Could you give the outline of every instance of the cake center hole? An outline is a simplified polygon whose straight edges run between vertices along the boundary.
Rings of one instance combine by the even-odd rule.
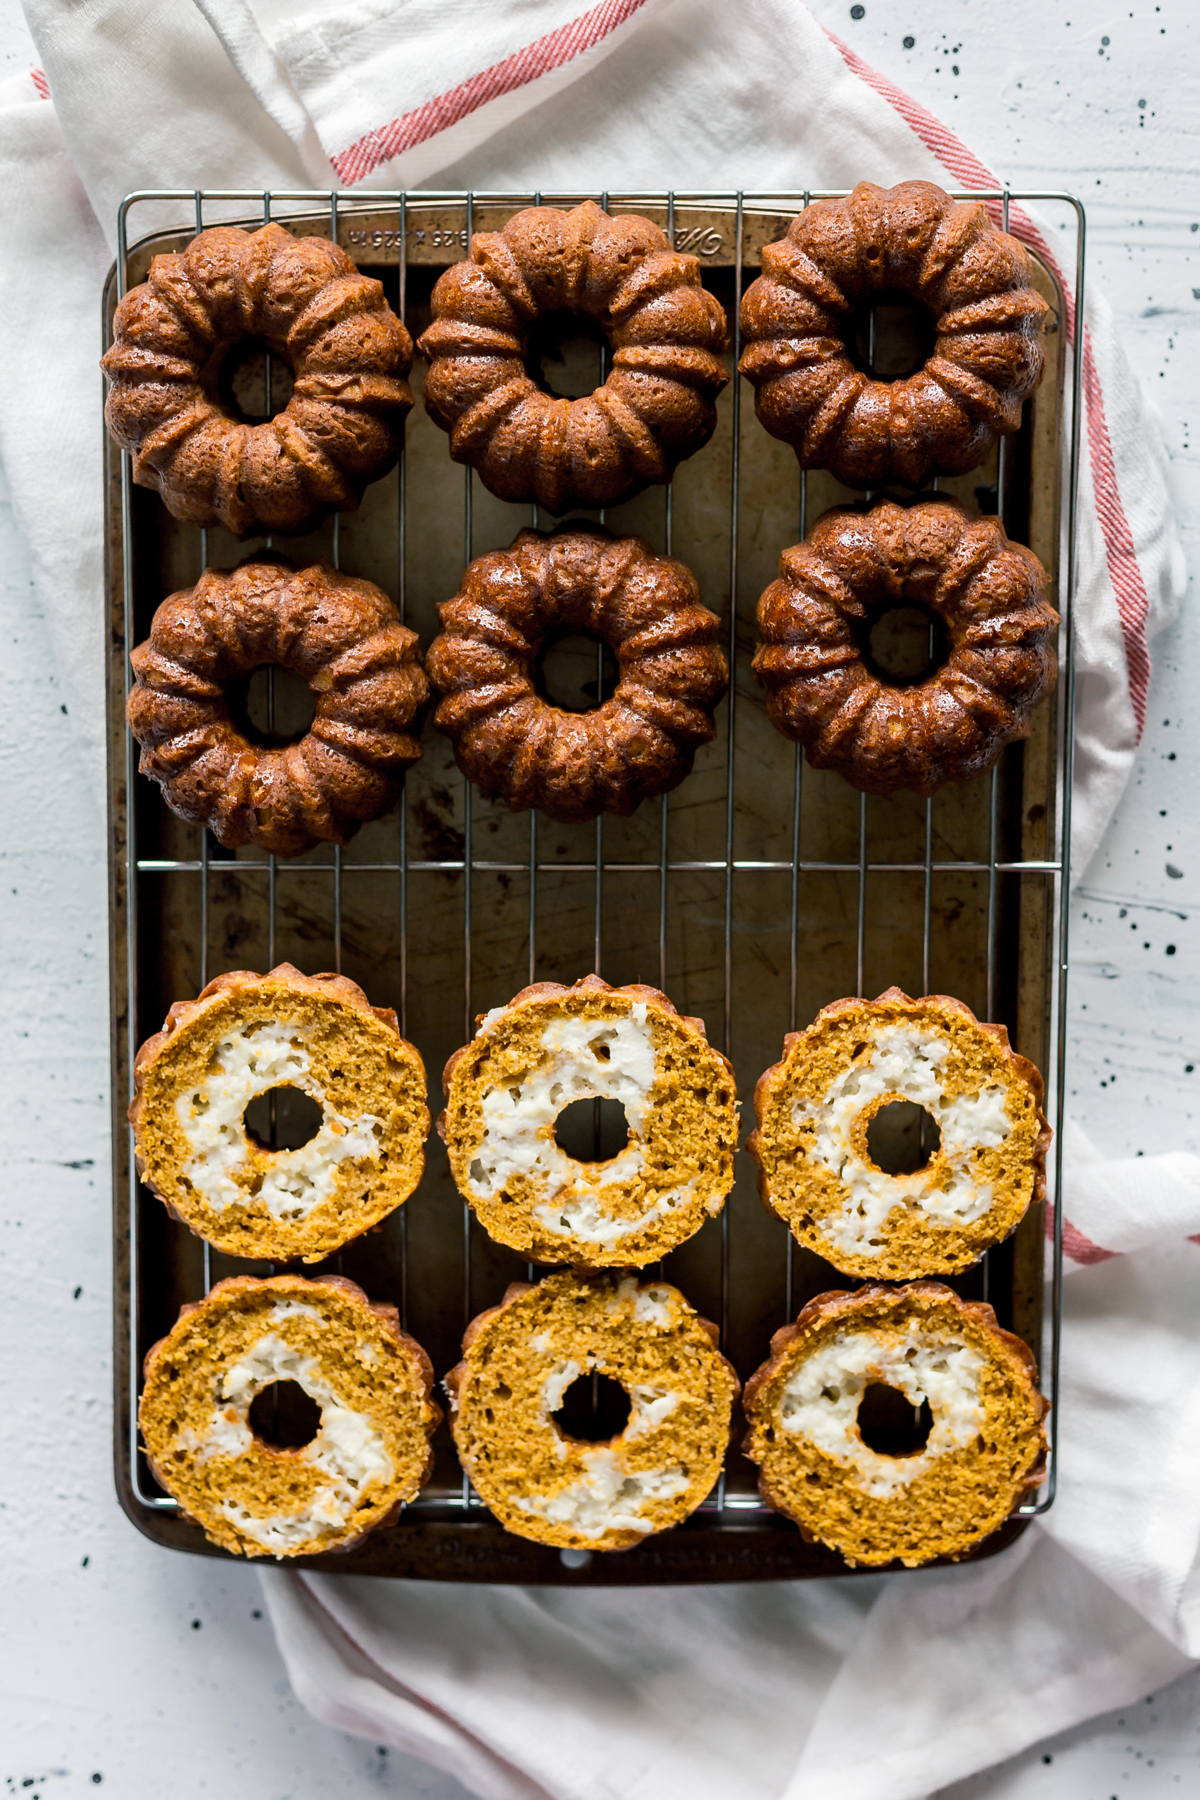
[[[608,1097],[592,1097],[571,1102],[558,1116],[555,1127],[555,1142],[566,1155],[583,1162],[606,1162],[618,1155],[628,1142],[630,1134],[625,1108],[619,1101]]]
[[[256,1395],[249,1408],[248,1419],[249,1428],[260,1442],[271,1448],[286,1450],[299,1450],[314,1440],[321,1426],[321,1408],[297,1382],[285,1380],[275,1382],[264,1388]]]
[[[883,1456],[908,1456],[924,1449],[932,1429],[932,1414],[927,1400],[916,1408],[901,1391],[882,1383],[870,1383],[864,1390],[859,1406],[857,1420],[860,1436],[869,1449]]]
[[[236,420],[253,426],[264,423],[285,409],[293,394],[293,372],[282,356],[270,353],[263,344],[247,340],[237,346],[226,356],[217,370],[208,374],[205,384],[221,407]]]
[[[540,655],[535,672],[535,682],[539,692],[550,704],[565,711],[580,713],[592,710],[611,697],[617,685],[618,671],[615,655],[608,645],[582,634],[564,634],[549,641]]]
[[[877,678],[889,686],[905,687],[919,684],[934,675],[947,661],[950,647],[945,625],[937,615],[920,606],[901,604],[879,612],[868,625],[864,659]]]
[[[579,1377],[568,1387],[554,1416],[557,1426],[564,1436],[587,1443],[607,1442],[621,1433],[628,1422],[631,1410],[630,1398],[620,1383],[597,1371]]]
[[[916,1172],[926,1167],[941,1145],[940,1129],[930,1113],[915,1102],[897,1099],[880,1108],[869,1122],[866,1135],[868,1156],[873,1164],[885,1174],[902,1175]]]
[[[246,1107],[243,1122],[246,1133],[253,1143],[269,1152],[302,1148],[316,1136],[323,1122],[324,1114],[321,1104],[302,1090],[290,1085],[282,1085],[255,1096]]]
[[[315,699],[307,681],[294,670],[275,665],[255,669],[245,683],[243,693],[229,690],[228,699],[234,721],[250,739],[265,746],[278,747],[297,741],[307,733],[315,715]]]
[[[933,324],[924,309],[902,297],[884,296],[859,305],[852,316],[847,345],[854,365],[873,379],[887,382],[905,378],[922,368],[934,350],[937,337]]]
[[[588,396],[604,381],[603,356],[606,341],[600,327],[588,317],[564,311],[539,316],[531,332],[525,362],[530,377],[546,392],[556,397],[573,399]]]

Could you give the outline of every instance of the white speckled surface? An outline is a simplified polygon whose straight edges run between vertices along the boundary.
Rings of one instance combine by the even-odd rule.
[[[461,1800],[464,1790],[418,1765],[314,1724],[291,1697],[261,1609],[254,1571],[167,1555],[138,1538],[117,1510],[109,1471],[107,1002],[103,824],[86,801],[70,725],[57,694],[46,628],[33,608],[24,551],[0,494],[0,777],[7,803],[0,918],[7,1028],[0,1037],[8,1175],[0,1201],[0,1300],[8,1339],[34,1377],[0,1414],[0,1537],[5,1571],[0,1659],[0,1777],[6,1793],[67,1800],[97,1788],[133,1800],[174,1792],[279,1800],[382,1794]],[[1200,186],[1195,127],[1200,76],[1200,12],[1191,0],[1004,0],[808,0],[815,15],[946,120],[1012,183],[1075,187],[1091,208],[1091,270],[1113,301],[1137,367],[1163,410],[1189,555],[1200,537],[1200,481],[1190,427],[1200,420]],[[1192,608],[1156,647],[1150,723],[1133,783],[1074,908],[1071,1045],[1073,1110],[1103,1150],[1118,1154],[1200,1146],[1194,1094],[1200,1091],[1200,936],[1193,925],[1200,889],[1200,819],[1190,799],[1200,762],[1200,718],[1190,703],[1200,666],[1200,625]],[[1200,1676],[947,1791],[944,1800],[1154,1800],[1200,1788]],[[0,79],[36,61],[15,0],[0,0]]]

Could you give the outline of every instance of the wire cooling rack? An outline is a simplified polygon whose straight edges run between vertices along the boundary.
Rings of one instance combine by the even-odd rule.
[[[256,548],[174,522],[156,497],[134,488],[129,457],[108,446],[117,1312],[117,1478],[124,1505],[145,1532],[177,1547],[214,1552],[151,1478],[136,1436],[141,1359],[178,1309],[228,1273],[268,1271],[201,1247],[137,1182],[124,1110],[132,1096],[132,1053],[177,999],[226,969],[291,961],[352,973],[376,1003],[391,1003],[430,1066],[472,1034],[475,1013],[537,978],[650,979],[708,1022],[709,1035],[735,1062],[744,1102],[783,1039],[831,999],[892,984],[954,992],[985,1018],[1002,1019],[1045,1073],[1054,1140],[1053,1192],[1061,1180],[1073,694],[1071,655],[1081,354],[1055,274],[1039,270],[1057,321],[1042,391],[984,469],[939,485],[975,510],[998,512],[1013,537],[1032,544],[1050,569],[1062,618],[1059,694],[989,776],[925,800],[859,796],[769,730],[749,672],[755,599],[781,553],[829,503],[856,497],[824,475],[807,474],[756,424],[736,374],[721,401],[718,434],[668,485],[593,520],[641,533],[697,570],[706,602],[725,613],[732,682],[717,737],[682,788],[623,820],[563,828],[533,813],[514,819],[478,797],[431,729],[398,811],[351,842],[286,862],[252,847],[234,853],[172,817],[137,767],[123,717],[130,653],[165,594]],[[433,1481],[394,1527],[325,1567],[473,1579],[653,1581],[844,1573],[840,1560],[804,1541],[759,1501],[749,1468],[733,1451],[715,1492],[687,1525],[619,1558],[564,1555],[501,1534],[455,1463],[446,1439]],[[585,194],[367,193],[144,190],[123,201],[104,319],[158,251],[177,250],[207,224],[270,222],[332,237],[387,285],[391,302],[419,335],[434,275],[464,254],[471,236],[533,203],[577,204]],[[369,490],[362,509],[283,549],[297,560],[319,553],[386,588],[426,643],[467,562],[551,517],[495,501],[450,455],[417,404],[398,471]],[[529,1270],[486,1241],[439,1166],[393,1220],[331,1262],[398,1309],[444,1373],[467,1321]],[[666,1274],[715,1317],[743,1378],[766,1354],[769,1335],[816,1291],[853,1285],[741,1199],[751,1184],[741,1158],[739,1187],[722,1215],[666,1263]],[[603,207],[655,217],[727,304],[736,366],[741,290],[796,211],[832,190],[787,192],[593,194]],[[1047,1482],[1016,1520],[1047,1511],[1055,1491],[1062,1264],[1061,1209],[1056,1207],[1050,1304],[1042,1346],[1042,1220],[1036,1217],[956,1285],[1041,1349],[1051,1444]],[[1075,307],[1083,298],[1085,215],[1070,193],[972,192],[1007,229],[1010,205],[1030,201],[1062,210],[1073,238]],[[246,416],[269,416],[288,375],[266,355],[247,374]],[[269,670],[248,710],[266,736],[289,731],[289,697]],[[564,675],[578,707],[604,697],[607,668],[599,646]],[[605,370],[605,346],[574,346],[557,374],[588,389]],[[865,359],[875,366],[877,314],[870,314]],[[150,234],[131,241],[135,214]]]

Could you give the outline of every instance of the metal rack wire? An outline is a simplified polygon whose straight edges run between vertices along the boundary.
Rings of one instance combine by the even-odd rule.
[[[529,814],[526,856],[479,857],[473,853],[474,796],[463,781],[463,854],[436,858],[411,856],[408,796],[401,800],[396,860],[348,860],[337,847],[327,861],[286,862],[271,856],[237,857],[237,875],[266,884],[268,966],[275,964],[277,897],[298,870],[331,883],[335,967],[341,971],[344,883],[373,873],[394,876],[400,947],[399,1028],[408,1035],[410,878],[424,873],[462,876],[463,1035],[472,1032],[475,883],[481,876],[522,876],[527,884],[528,972],[535,979],[538,939],[546,920],[538,905],[539,876],[591,876],[594,968],[604,973],[605,882],[612,876],[638,876],[656,891],[659,986],[668,985],[668,923],[672,877],[706,874],[721,878],[724,951],[722,1045],[731,1054],[735,997],[733,947],[738,876],[772,874],[789,877],[789,1027],[798,1027],[800,925],[805,878],[817,875],[844,875],[856,882],[856,992],[864,992],[869,878],[904,873],[922,878],[922,991],[930,991],[933,883],[945,871],[986,877],[987,1016],[992,1017],[996,985],[998,884],[1007,875],[1045,879],[1055,935],[1052,1033],[1054,1124],[1063,1112],[1073,695],[1072,606],[1076,575],[1076,495],[1080,440],[1081,333],[1072,344],[1060,604],[1063,622],[1058,720],[1055,854],[1042,859],[1004,859],[999,853],[999,766],[991,774],[985,859],[934,859],[933,801],[925,801],[923,857],[883,862],[869,856],[867,798],[859,798],[857,855],[831,859],[803,855],[802,802],[806,769],[798,746],[793,754],[790,856],[756,859],[737,855],[737,682],[732,681],[727,705],[723,855],[696,859],[670,856],[670,797],[661,799],[657,855],[634,860],[606,857],[604,819],[596,819],[591,859],[564,860],[543,854],[537,813]],[[127,197],[118,215],[117,295],[124,295],[129,279],[131,216],[140,205],[190,210],[198,232],[218,205],[245,222],[256,212],[266,222],[283,207],[288,222],[323,211],[332,237],[355,216],[394,210],[401,315],[407,298],[409,223],[415,209],[462,208],[469,241],[477,206],[539,204],[542,194],[253,192],[244,190],[145,190]],[[167,858],[142,855],[137,841],[134,742],[125,734],[124,964],[130,1039],[125,1065],[132,1099],[132,1046],[151,1024],[139,1012],[139,892],[157,874],[199,878],[200,984],[208,981],[210,885],[215,870],[231,866],[202,833],[196,857]],[[734,234],[733,279],[734,363],[740,351],[736,324],[744,274],[743,223],[750,205],[787,216],[812,199],[834,197],[832,189],[786,193],[629,193],[611,197],[619,206],[665,208],[669,235],[676,242],[678,218],[705,206],[728,212]],[[128,1157],[128,1449],[134,1498],[148,1510],[173,1511],[175,1501],[146,1487],[136,1431],[142,1337],[139,1223],[145,1199]],[[1020,1508],[1021,1517],[1042,1513],[1053,1503],[1057,1457],[1063,1215],[1056,1205],[1047,1352],[1042,1362],[1051,1401],[1049,1474],[1038,1497]],[[738,663],[740,384],[735,376],[728,403],[732,412],[728,575],[731,596],[727,648],[731,671]],[[987,203],[1006,228],[1014,201],[1064,205],[1075,224],[1074,309],[1079,317],[1084,283],[1085,216],[1081,204],[1069,193],[1004,191],[955,194]],[[130,458],[122,455],[120,490],[122,609],[126,650],[133,646],[136,542]],[[399,469],[395,598],[401,618],[406,618],[409,533],[404,458]],[[727,1492],[724,1477],[703,1510],[747,1524],[768,1513],[756,1496]],[[481,1506],[464,1477],[460,1491],[415,1500],[408,1512],[457,1507],[464,1515]],[[462,562],[475,555],[474,476],[467,468],[462,489]],[[472,1219],[463,1207],[464,1322],[472,1313]],[[721,1331],[728,1319],[730,1210],[721,1218]],[[407,1210],[399,1212],[402,1317],[408,1313]],[[1001,440],[996,511],[1004,518],[1008,475],[1007,440]],[[800,473],[798,526],[802,537],[809,524],[809,482]],[[673,492],[663,494],[666,554],[672,551]],[[792,1317],[794,1244],[788,1235],[786,1284],[788,1311]],[[1061,1133],[1055,1134],[1054,1195],[1061,1187]],[[199,532],[197,573],[208,563],[208,533]],[[336,518],[332,534],[332,559],[339,564],[340,537]],[[211,1254],[204,1246],[203,1281],[211,1285]],[[274,692],[268,688],[268,712],[273,722]],[[597,653],[597,695],[604,673]]]

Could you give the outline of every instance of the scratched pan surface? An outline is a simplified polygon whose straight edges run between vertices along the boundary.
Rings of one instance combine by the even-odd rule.
[[[263,545],[177,524],[152,492],[125,484],[121,457],[108,445],[115,1213],[116,1471],[121,1503],[142,1532],[169,1547],[220,1556],[152,1480],[132,1425],[142,1356],[189,1302],[227,1274],[270,1270],[211,1253],[135,1182],[126,1117],[132,1049],[161,1024],[168,1007],[223,971],[289,961],[310,972],[338,968],[398,1014],[427,1063],[434,1114],[441,1105],[440,1070],[483,1012],[534,979],[573,980],[586,973],[659,985],[733,1057],[747,1133],[755,1078],[779,1056],[784,1034],[845,993],[946,991],[1009,1028],[1015,1045],[1044,1069],[1055,1123],[1064,683],[990,777],[945,789],[928,803],[910,795],[863,799],[837,776],[810,770],[769,724],[750,671],[756,602],[786,548],[832,503],[857,497],[822,473],[801,480],[792,454],[757,425],[749,390],[732,382],[720,398],[716,436],[674,479],[605,515],[610,529],[638,532],[694,569],[706,603],[723,617],[737,680],[691,776],[667,800],[645,803],[632,818],[571,827],[509,811],[469,790],[432,725],[400,809],[366,827],[340,855],[325,845],[290,863],[251,847],[231,853],[169,813],[155,785],[136,776],[123,722],[128,647],[144,638],[160,599]],[[567,1568],[557,1552],[504,1534],[465,1483],[443,1426],[433,1480],[399,1522],[350,1553],[313,1560],[328,1570],[448,1579],[623,1584],[844,1574],[844,1564],[758,1503],[752,1467],[732,1448],[720,1485],[692,1520],[634,1550]],[[467,560],[553,519],[497,500],[458,466],[417,400],[402,468],[370,488],[359,511],[279,547],[298,561],[324,554],[387,590],[427,647]],[[397,1308],[442,1375],[457,1360],[464,1323],[528,1273],[519,1257],[487,1241],[456,1193],[436,1134],[421,1187],[404,1208],[329,1264]],[[667,1259],[663,1272],[712,1320],[743,1379],[763,1360],[771,1334],[815,1293],[852,1284],[790,1237],[761,1204],[745,1153],[725,1213]],[[470,229],[496,228],[533,195],[497,201],[458,195],[334,203],[332,229],[420,335],[438,271],[462,255]],[[1046,377],[1002,459],[940,486],[975,512],[1001,509],[1009,532],[1040,555],[1061,611],[1063,423],[1070,389],[1065,330],[1049,335]],[[802,198],[609,200],[657,219],[701,259],[704,280],[729,311]],[[1041,1351],[1043,1221],[1038,1208],[1009,1242],[954,1284]],[[561,704],[590,705],[608,676],[592,645],[567,643],[547,659],[547,689]],[[302,696],[259,673],[246,700],[256,726],[284,735],[305,725]],[[598,378],[598,346],[571,338],[547,352],[542,370],[555,392],[587,392]],[[126,286],[144,278],[152,253],[183,248],[192,233],[159,231],[132,243],[148,203],[127,208]],[[287,371],[250,358],[234,384],[248,417],[285,399]],[[330,205],[276,195],[271,214],[301,231],[330,234]],[[201,222],[263,217],[249,196],[196,197]],[[903,366],[902,321],[876,316],[875,367]],[[1040,264],[1036,281],[1061,321],[1062,293]],[[1018,1515],[975,1553],[988,1555],[1024,1528]],[[898,656],[921,651],[901,620]],[[106,332],[118,292],[115,269],[105,296]]]

